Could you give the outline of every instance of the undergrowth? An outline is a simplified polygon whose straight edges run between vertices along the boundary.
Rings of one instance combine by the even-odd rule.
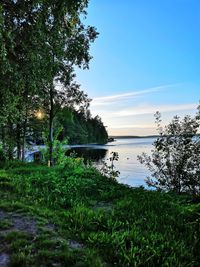
[[[199,254],[200,244],[200,204],[193,204],[187,195],[177,196],[173,194],[146,190],[142,188],[132,188],[119,184],[114,180],[103,176],[94,168],[85,166],[81,160],[69,159],[65,166],[52,168],[31,164],[13,164],[0,171],[0,210],[10,214],[15,213],[30,217],[37,221],[37,233],[33,235],[29,233],[19,232],[16,240],[16,233],[8,230],[13,225],[9,218],[4,218],[1,223],[1,238],[4,246],[0,246],[0,250],[9,254],[11,266],[89,266],[93,267],[108,266],[181,266],[199,266],[200,258]]]

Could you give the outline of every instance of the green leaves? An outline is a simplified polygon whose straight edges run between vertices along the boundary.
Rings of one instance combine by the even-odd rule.
[[[0,177],[3,182],[8,180],[14,190],[2,188],[0,209],[11,211],[21,210],[23,214],[28,211],[36,218],[36,210],[44,219],[45,227],[48,218],[50,225],[54,225],[53,230],[49,229],[47,237],[47,228],[44,234],[40,229],[31,244],[34,248],[34,253],[30,255],[35,259],[39,249],[41,254],[38,255],[39,263],[50,264],[54,262],[63,263],[63,257],[59,257],[59,252],[62,244],[69,245],[64,241],[71,240],[79,245],[79,249],[74,250],[69,247],[70,251],[74,253],[72,266],[76,266],[77,259],[84,266],[104,266],[104,265],[124,267],[131,266],[198,266],[200,258],[199,253],[199,228],[200,208],[199,204],[188,203],[189,197],[154,191],[148,191],[141,188],[131,188],[102,176],[93,168],[86,168],[79,160],[69,159],[67,166],[49,168],[45,166],[17,163],[10,164],[10,168],[0,172]],[[68,250],[64,250],[65,260],[65,266],[69,265]],[[16,235],[13,234],[11,242],[15,246]],[[4,221],[2,227],[8,226]],[[52,241],[56,241],[56,248],[53,244]]]
[[[0,99],[2,106],[0,113],[1,125],[3,129],[11,122],[13,131],[9,137],[18,150],[18,156],[23,149],[27,133],[30,135],[31,131],[30,123],[34,111],[40,108],[45,109],[47,114],[51,114],[51,125],[57,111],[57,107],[70,106],[80,107],[84,110],[88,109],[89,103],[88,96],[81,90],[79,85],[74,80],[75,76],[74,69],[74,65],[83,68],[87,68],[91,58],[89,53],[90,43],[94,41],[97,36],[97,33],[94,27],[87,27],[82,21],[83,15],[86,15],[85,9],[89,1],[82,0],[76,1],[57,1],[56,4],[49,1],[34,0],[36,1],[4,1],[0,6],[0,73],[1,77],[0,84]],[[16,133],[15,129],[17,124],[20,132]],[[3,141],[8,145],[6,137]],[[63,86],[58,89],[57,84]],[[4,135],[9,135],[7,130]]]
[[[163,128],[161,125],[161,117],[159,113],[155,114],[157,127],[160,135],[153,144],[154,148],[150,157],[144,153],[138,157],[139,161],[147,166],[151,173],[152,178],[147,178],[147,184],[159,189],[170,190],[174,191],[179,194],[182,192],[187,192],[191,194],[194,199],[200,198],[200,181],[199,177],[200,155],[200,137],[198,133],[200,127],[199,110],[198,106],[197,114],[193,118],[190,116],[186,116],[181,120],[178,116],[174,116],[173,121]]]

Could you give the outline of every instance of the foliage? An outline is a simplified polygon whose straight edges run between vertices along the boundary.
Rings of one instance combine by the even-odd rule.
[[[60,134],[60,139],[62,139],[66,137],[68,137],[70,145],[71,144],[78,144],[97,143],[99,144],[106,143],[108,139],[108,135],[106,129],[101,120],[99,116],[97,116],[93,118],[90,113],[88,109],[87,112],[76,111],[75,109],[65,107],[61,109],[60,110],[55,119],[55,123],[62,126],[63,127],[63,131],[61,135]]]
[[[0,164],[5,164],[6,158],[5,153],[1,145],[0,146]],[[3,167],[3,166],[2,165],[2,167]]]
[[[88,1],[63,1],[58,5],[49,1],[10,1],[2,0],[0,4],[0,73],[1,77],[0,84],[1,89],[0,94],[0,100],[2,104],[0,112],[0,128],[3,132],[2,139],[7,156],[11,159],[15,156],[14,152],[15,146],[17,150],[16,155],[18,159],[24,159],[24,154],[26,137],[31,134],[30,127],[30,120],[34,117],[35,111],[41,108],[45,110],[47,119],[49,120],[49,153],[50,161],[52,161],[53,151],[52,147],[53,139],[53,121],[58,108],[65,106],[71,107],[75,106],[83,110],[87,109],[90,101],[87,95],[81,90],[79,85],[73,80],[75,79],[74,66],[88,68],[91,57],[89,53],[90,45],[98,36],[95,27],[87,26],[81,21],[85,18]]]
[[[65,156],[66,150],[66,149],[65,145],[69,144],[67,139],[60,141],[58,139],[59,134],[62,132],[62,127],[58,127],[55,132],[54,130],[53,148],[53,156],[54,164],[59,165],[63,165],[65,161],[66,155]],[[40,150],[42,154],[42,161],[47,164],[49,159],[49,144],[48,133],[43,133],[43,137],[45,148],[40,149]]]
[[[108,134],[104,125],[99,116],[92,117],[89,110],[86,112],[78,111],[73,108],[65,107],[59,108],[57,113],[54,119],[54,140],[57,136],[59,141],[68,140],[68,144],[83,144],[94,143],[103,144],[108,141]],[[47,142],[47,135],[43,136],[42,134],[48,126],[48,122],[45,117],[43,120],[39,120],[35,119],[32,119],[29,128],[30,132],[27,140],[37,144],[43,144]],[[63,129],[57,134],[57,129]]]
[[[138,157],[139,161],[143,164],[145,164],[152,174],[152,178],[147,178],[147,184],[159,189],[172,190],[177,193],[188,192],[193,195],[193,198],[200,197],[200,137],[198,133],[200,126],[200,107],[199,105],[197,114],[193,118],[190,116],[185,116],[182,120],[177,116],[174,117],[171,123],[163,128],[161,126],[161,117],[159,112],[155,113],[157,127],[160,135],[154,143],[154,148],[150,157],[145,153]]]
[[[200,208],[199,204],[192,204],[187,196],[178,196],[171,193],[163,193],[155,191],[148,191],[141,188],[133,189],[118,183],[101,175],[91,167],[87,168],[78,160],[70,159],[66,167],[55,167],[51,168],[31,164],[17,165],[9,169],[0,171],[0,210],[16,218],[31,218],[32,226],[36,224],[38,228],[36,236],[30,233],[6,231],[9,226],[9,218],[1,225],[5,230],[2,240],[4,247],[4,251],[10,255],[12,263],[17,263],[21,266],[38,266],[42,265],[47,266],[57,265],[66,266],[94,266],[98,267],[111,266],[125,267],[130,266],[198,266],[200,261],[199,250],[199,225],[200,219],[199,214]],[[78,244],[79,248],[69,247],[73,243]],[[6,183],[10,183],[11,187],[1,187]]]
[[[111,156],[108,160],[110,161],[110,165],[105,161],[104,160],[101,164],[102,166],[100,168],[100,172],[104,175],[109,178],[115,179],[119,176],[120,172],[117,170],[115,170],[114,162],[119,160],[119,156],[117,152],[111,152]]]

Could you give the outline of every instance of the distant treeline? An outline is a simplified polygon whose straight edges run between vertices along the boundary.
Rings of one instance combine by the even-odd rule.
[[[108,138],[108,135],[105,127],[99,116],[97,116],[93,118],[90,113],[90,112],[85,113],[72,110],[71,111],[67,108],[65,108],[59,114],[57,119],[63,128],[63,131],[61,136],[63,139],[67,137],[70,144],[75,144],[94,143],[98,143],[102,144],[107,142]],[[71,114],[68,118],[67,114]]]
[[[156,138],[160,136],[156,135],[149,135],[147,136],[109,136],[109,138],[116,139],[116,138],[119,139],[123,139],[138,138]]]
[[[159,135],[154,135],[140,136],[136,136],[132,135],[134,136],[109,136],[110,139],[117,139],[115,138],[119,139],[123,139],[138,138],[157,138],[161,136]],[[200,134],[195,135],[198,136],[200,136]],[[166,137],[166,135],[163,135],[163,137]]]
[[[77,111],[73,109],[67,108],[69,107],[64,107],[58,112],[55,118],[54,126],[55,130],[54,134],[58,134],[58,139],[61,141],[67,139],[69,144],[79,144],[94,143],[103,144],[108,141],[108,136],[106,128],[101,120],[100,116],[92,117],[89,110],[85,111]],[[32,123],[33,127],[32,134],[29,139],[30,140],[37,144],[43,144],[44,140],[43,133],[46,128],[45,124],[46,124],[45,120],[41,121],[36,120]],[[60,133],[55,133],[58,131]]]

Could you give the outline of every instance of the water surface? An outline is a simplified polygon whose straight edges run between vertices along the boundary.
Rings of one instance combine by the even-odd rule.
[[[152,144],[155,138],[120,138],[113,142],[109,143],[106,145],[88,145],[76,146],[72,147],[69,153],[73,150],[77,153],[78,156],[82,156],[87,159],[94,161],[100,164],[101,160],[105,160],[110,165],[109,159],[111,156],[111,152],[117,152],[119,155],[119,160],[114,163],[116,170],[120,170],[120,174],[117,180],[121,183],[127,184],[131,186],[143,186],[147,187],[145,182],[145,178],[149,175],[149,173],[145,166],[139,163],[137,156],[144,152],[151,154]]]

